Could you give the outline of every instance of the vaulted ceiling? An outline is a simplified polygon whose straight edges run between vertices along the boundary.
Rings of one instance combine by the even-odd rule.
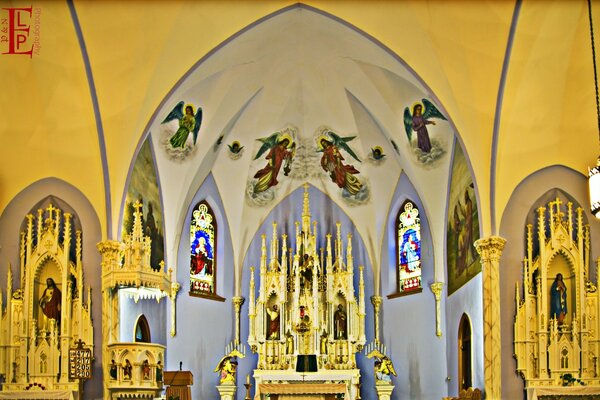
[[[0,141],[0,214],[17,194],[35,181],[54,176],[78,188],[89,200],[99,216],[105,237],[116,237],[126,184],[137,151],[148,136],[152,137],[164,200],[166,232],[178,232],[188,203],[204,178],[212,172],[229,219],[257,225],[276,203],[255,207],[247,201],[247,181],[265,162],[264,156],[254,161],[261,139],[281,129],[291,128],[298,142],[315,151],[321,127],[326,127],[343,136],[359,136],[348,143],[362,162],[347,157],[346,162],[356,165],[370,188],[369,202],[359,209],[342,201],[333,182],[315,175],[311,182],[346,209],[363,233],[380,229],[371,223],[379,211],[388,209],[394,185],[402,171],[410,178],[422,198],[436,237],[443,238],[448,171],[454,136],[467,154],[477,189],[483,235],[495,234],[511,193],[529,175],[550,165],[562,165],[584,173],[599,155],[587,6],[584,1],[479,1],[391,1],[369,2],[343,1],[308,1],[299,5],[291,1],[149,2],[49,2],[40,3],[40,52],[32,57],[0,54]],[[432,167],[418,163],[411,152],[403,124],[403,110],[422,98],[429,98],[448,118],[429,130],[447,151]],[[160,146],[166,128],[161,121],[179,100],[203,106],[204,118],[196,150],[184,160],[173,160]],[[227,157],[227,146],[235,139],[245,146],[245,153],[238,161]],[[303,184],[301,177],[282,178],[279,197]],[[380,145],[387,156],[384,165],[368,161],[372,147]],[[594,2],[596,25],[600,28],[600,2]],[[310,175],[309,162],[302,169]],[[213,146],[222,135],[222,145]],[[15,7],[27,4],[13,1]]]

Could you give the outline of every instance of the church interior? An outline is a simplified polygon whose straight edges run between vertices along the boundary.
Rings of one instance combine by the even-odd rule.
[[[588,173],[599,162],[600,134],[594,29],[600,30],[600,1],[417,1],[407,0],[371,1],[67,1],[8,1],[0,14],[0,399],[273,399],[406,400],[410,399],[600,399],[600,305],[597,270],[600,263],[600,207],[590,199]]]

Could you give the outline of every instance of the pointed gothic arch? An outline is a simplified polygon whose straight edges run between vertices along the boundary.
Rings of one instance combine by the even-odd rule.
[[[459,323],[458,338],[458,360],[459,384],[458,391],[465,390],[472,387],[472,335],[471,322],[467,314],[463,314]]]
[[[149,343],[151,342],[151,333],[149,325],[147,319],[142,313],[137,320],[135,325],[134,336],[134,342]]]

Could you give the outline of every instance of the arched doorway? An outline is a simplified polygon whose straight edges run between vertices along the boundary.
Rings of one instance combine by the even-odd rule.
[[[142,313],[138,319],[135,327],[134,340],[136,342],[150,343],[151,341],[150,329],[146,318]]]
[[[469,318],[466,314],[463,314],[459,325],[458,340],[458,359],[459,385],[458,390],[466,389],[472,386],[472,369],[471,334],[471,324]]]

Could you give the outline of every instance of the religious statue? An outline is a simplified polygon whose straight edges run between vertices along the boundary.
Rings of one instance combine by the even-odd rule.
[[[327,334],[324,330],[320,338],[320,354],[323,355],[327,355]]]
[[[291,355],[294,353],[294,339],[289,329],[286,335],[286,354]]]
[[[553,318],[557,320],[558,325],[562,325],[567,312],[567,299],[566,294],[567,290],[564,282],[562,274],[558,273],[551,287],[550,292],[550,318]]]
[[[142,364],[142,368],[141,366],[142,372],[142,379],[145,380],[149,380],[150,378],[150,365],[148,359],[145,359]]]
[[[52,278],[47,278],[46,282],[47,286],[44,290],[42,296],[39,300],[39,304],[44,314],[48,319],[52,319],[56,320],[60,323],[61,303],[61,293],[57,286]]]
[[[131,380],[132,376],[132,365],[129,360],[130,359],[126,359],[125,365],[123,367],[123,379],[126,380]]]
[[[334,326],[335,330],[334,332],[334,336],[336,340],[341,339],[347,339],[347,318],[346,313],[343,309],[343,305],[338,303],[338,308],[334,314]]]
[[[235,384],[236,372],[238,363],[235,356],[227,355],[221,359],[214,372],[220,372],[220,384]]]
[[[391,375],[397,376],[391,360],[386,355],[381,358],[375,358],[374,368],[375,376],[377,383],[382,382],[386,383],[391,384]]]
[[[163,380],[163,367],[160,360],[157,362],[156,369],[156,382],[162,382]]]
[[[117,366],[114,359],[112,359],[111,362],[109,370],[109,374],[111,379],[117,379]]]
[[[280,327],[279,320],[280,322],[279,315],[278,307],[275,303],[270,311],[268,308],[266,311],[269,317],[268,332],[267,339],[279,339],[279,325]]]

